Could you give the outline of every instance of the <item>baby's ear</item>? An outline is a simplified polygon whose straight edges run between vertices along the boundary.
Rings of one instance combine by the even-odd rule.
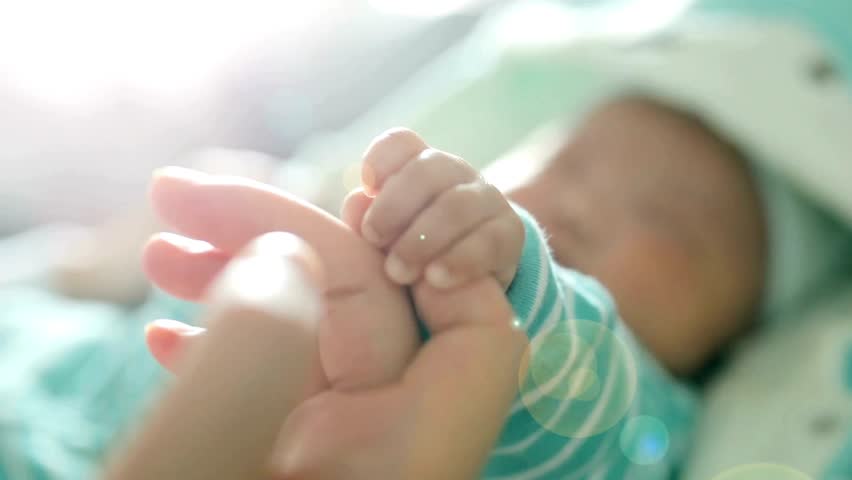
[[[359,235],[361,235],[361,227],[364,215],[372,203],[374,198],[367,196],[363,189],[359,188],[349,193],[343,201],[341,209],[341,218],[343,222]]]

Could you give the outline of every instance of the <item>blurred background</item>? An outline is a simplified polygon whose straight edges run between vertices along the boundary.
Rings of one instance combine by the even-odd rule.
[[[284,157],[312,132],[338,130],[467,33],[486,9],[505,2],[481,0],[260,0],[211,2],[203,0],[149,1],[78,0],[73,2],[42,0],[0,1],[0,205],[0,234],[10,234],[45,222],[68,221],[90,224],[142,202],[149,173],[156,166],[183,162],[181,155],[199,147],[216,146],[254,149]]]

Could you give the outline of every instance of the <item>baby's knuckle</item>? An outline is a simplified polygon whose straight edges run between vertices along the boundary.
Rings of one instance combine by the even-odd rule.
[[[437,149],[431,147],[427,147],[420,151],[417,157],[419,161],[426,162],[432,162],[439,158],[443,152]]]
[[[454,187],[446,191],[441,203],[447,221],[457,224],[469,221],[482,208],[480,192],[476,188],[466,184],[462,184]]]
[[[477,185],[473,184],[460,184],[453,187],[447,191],[447,201],[455,207],[461,207],[478,203],[479,197],[481,197],[481,193]]]
[[[385,213],[380,209],[376,209],[372,215],[364,222],[364,225],[370,228],[379,234],[385,234],[387,229],[386,226]]]
[[[440,263],[452,273],[457,274],[469,271],[471,268],[471,255],[466,251],[458,249],[455,249],[447,254],[441,259]]]
[[[494,226],[483,233],[484,239],[484,249],[487,254],[487,258],[500,258],[507,238],[505,228],[501,221],[493,225]]]
[[[426,148],[420,154],[418,159],[446,175],[450,174],[455,177],[465,178],[468,182],[479,176],[475,169],[460,157],[434,148]]]
[[[377,234],[384,238],[392,234],[395,228],[395,221],[386,203],[379,205],[375,205],[364,223]]]
[[[447,182],[447,178],[454,175],[455,164],[448,159],[444,153],[433,149],[426,149],[418,156],[417,163],[420,175],[419,178],[431,185],[445,185]]]
[[[423,143],[419,135],[409,128],[403,127],[394,127],[387,130],[380,135],[379,142],[400,143],[407,145],[418,145]]]
[[[401,127],[396,127],[385,131],[373,140],[364,156],[364,163],[376,168],[380,168],[391,158],[395,155],[403,155],[409,157],[414,155],[425,147],[423,140],[416,133],[409,129]]]
[[[504,205],[506,207],[511,208],[508,203],[506,198],[502,191],[492,184],[486,181],[480,177],[478,184],[483,196],[488,198],[490,201]]]
[[[517,232],[516,225],[511,215],[505,217],[501,217],[496,221],[492,223],[487,231],[488,245],[488,252],[496,258],[505,258],[514,248]]]
[[[405,233],[393,247],[393,253],[397,255],[403,260],[409,263],[415,263],[419,262],[423,255],[425,249],[423,244],[424,240],[419,239],[421,233],[409,231]]]
[[[402,245],[397,245],[389,252],[396,257],[406,265],[409,267],[419,267],[419,259],[416,254],[415,250],[406,247]]]
[[[510,209],[507,215],[507,222],[509,230],[509,234],[515,237],[523,238],[525,234],[525,226],[522,220],[518,214],[514,210],[509,207]]]
[[[436,151],[428,148],[418,155],[415,161],[410,167],[412,170],[412,178],[429,185],[436,183],[445,174],[445,170],[441,167],[440,162],[435,160]]]

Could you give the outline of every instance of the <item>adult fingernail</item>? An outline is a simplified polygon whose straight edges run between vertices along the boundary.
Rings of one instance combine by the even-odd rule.
[[[388,275],[391,279],[400,284],[407,284],[413,282],[417,277],[417,272],[411,268],[395,255],[391,254],[386,261],[385,268]]]
[[[159,319],[153,321],[145,326],[145,331],[147,333],[153,330],[160,329],[165,330],[179,334],[182,336],[190,336],[199,334],[205,331],[205,329],[187,324],[185,323],[169,319]]]
[[[212,245],[206,242],[185,237],[175,234],[167,232],[160,232],[153,237],[158,238],[163,240],[170,244],[175,246],[189,253],[202,253],[210,251],[214,249]]]
[[[447,268],[441,265],[433,264],[426,269],[425,275],[427,282],[435,288],[440,289],[447,289],[452,287],[456,284],[456,279],[452,275]]]

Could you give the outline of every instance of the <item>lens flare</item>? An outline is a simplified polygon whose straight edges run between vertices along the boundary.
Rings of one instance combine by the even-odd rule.
[[[762,463],[760,464],[752,464],[742,465],[728,470],[716,476],[711,480],[813,480],[810,476],[786,466],[774,464]]]
[[[573,320],[555,326],[532,341],[523,356],[519,373],[519,385],[521,400],[529,413],[542,427],[562,436],[582,438],[602,433],[623,419],[633,400],[637,387],[637,368],[629,349],[613,331],[600,323],[584,320]]]
[[[667,454],[670,439],[668,429],[662,421],[652,416],[637,416],[627,421],[620,435],[620,446],[624,455],[634,463],[641,465],[650,465],[658,462]]]

